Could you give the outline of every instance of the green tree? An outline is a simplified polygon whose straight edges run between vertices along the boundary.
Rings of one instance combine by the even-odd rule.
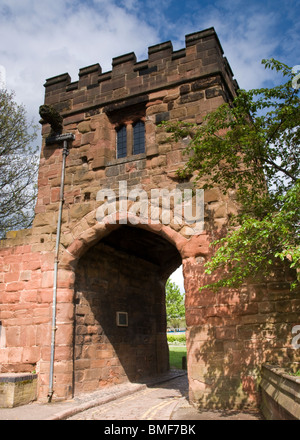
[[[185,314],[184,295],[182,295],[178,286],[168,278],[165,289],[166,291],[166,304],[167,322],[169,326],[174,327],[179,327],[182,320],[184,320]]]
[[[3,88],[0,91],[0,236],[4,236],[7,230],[26,228],[32,223],[36,194],[35,181],[37,176],[38,164],[37,148],[33,148],[32,143],[36,136],[36,127],[27,122],[25,108],[14,101],[14,93],[9,92]]]
[[[274,69],[287,79],[275,87],[250,90],[239,90],[237,96],[232,103],[226,103],[208,115],[200,126],[179,122],[171,124],[166,123],[167,130],[172,133],[176,140],[190,135],[191,141],[186,151],[190,156],[185,167],[177,172],[182,178],[196,173],[198,183],[203,182],[203,189],[218,186],[225,192],[235,190],[240,208],[239,215],[229,221],[227,235],[213,243],[215,253],[211,261],[206,264],[206,272],[209,274],[218,269],[222,269],[224,275],[222,279],[208,287],[238,286],[250,276],[269,274],[278,258],[287,261],[292,268],[300,269],[300,185],[299,174],[300,152],[299,148],[300,128],[300,103],[298,86],[292,69],[279,61],[272,59],[262,61],[266,68]]]

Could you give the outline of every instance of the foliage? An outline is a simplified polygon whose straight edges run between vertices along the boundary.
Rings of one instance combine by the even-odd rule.
[[[187,343],[186,342],[186,337],[185,333],[179,334],[172,334],[168,333],[167,335],[167,339],[168,343],[183,344]]]
[[[165,123],[167,129],[177,141],[185,137],[190,137],[190,143],[186,150],[190,156],[184,168],[177,172],[182,178],[196,173],[196,182],[201,182],[204,189],[219,186],[226,194],[229,190],[235,192],[241,211],[229,222],[227,236],[214,242],[215,255],[206,265],[206,272],[210,274],[217,269],[222,269],[225,277],[212,286],[216,288],[223,286],[238,286],[250,275],[269,274],[277,259],[288,260],[290,267],[300,269],[300,185],[299,174],[300,152],[299,148],[300,124],[299,91],[295,87],[294,74],[291,68],[273,59],[262,61],[266,68],[274,69],[289,80],[273,88],[264,88],[247,91],[239,90],[234,102],[224,104],[208,115],[200,126],[181,122],[173,123]]]
[[[34,184],[38,169],[37,150],[32,147],[32,142],[36,136],[35,131],[36,127],[26,122],[26,113],[24,107],[17,104],[14,100],[14,94],[7,91],[1,88],[0,93],[0,236],[4,236],[6,231],[13,229],[19,229],[28,227],[31,223],[33,216],[33,212],[36,196],[36,191]]]
[[[175,283],[168,279],[166,285],[166,305],[167,321],[171,326],[178,327],[180,320],[184,319],[185,314],[184,297],[181,293],[179,288]]]

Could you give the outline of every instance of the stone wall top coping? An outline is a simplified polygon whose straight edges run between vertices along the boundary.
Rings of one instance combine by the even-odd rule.
[[[262,365],[260,388],[262,393],[262,403],[261,407],[264,417],[268,420],[289,420],[293,419],[300,420],[300,378],[286,373],[286,369],[275,365],[267,364]]]
[[[79,69],[79,77],[93,73],[97,73],[101,74],[102,72],[101,65],[100,67],[99,63],[98,63],[88,66]]]
[[[160,51],[171,49],[169,50],[173,51],[172,41],[167,41],[165,42],[151,46],[148,49],[148,54],[150,55]]]
[[[37,378],[37,374],[27,373],[0,373],[0,383],[14,383],[28,380],[32,380]]]
[[[71,80],[71,79],[70,75],[66,72],[67,73],[56,75],[58,76],[51,77],[47,79],[46,80],[45,86],[48,86],[63,82],[69,84]]]
[[[133,53],[135,52],[131,52],[120,56],[114,57],[112,61],[112,66],[114,67],[121,64],[128,62],[136,63],[136,55]]]
[[[291,375],[287,373],[285,369],[280,367],[268,364],[263,364],[262,368],[264,368],[270,371],[280,377],[282,377],[288,379],[297,384],[300,384],[300,377]]]

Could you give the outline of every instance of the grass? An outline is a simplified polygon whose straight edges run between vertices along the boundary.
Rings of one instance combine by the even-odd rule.
[[[185,346],[175,346],[169,345],[169,356],[170,366],[171,368],[182,369],[182,357],[185,356],[186,356],[187,351]]]

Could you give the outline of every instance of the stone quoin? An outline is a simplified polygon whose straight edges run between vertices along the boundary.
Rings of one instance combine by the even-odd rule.
[[[204,192],[204,228],[199,234],[189,235],[189,225],[176,223],[174,217],[169,224],[140,222],[137,214],[135,224],[124,221],[131,213],[116,214],[116,224],[97,221],[96,212],[103,201],[96,200],[99,191],[107,187],[118,194],[119,182],[127,181],[127,189],[140,188],[148,194],[154,189],[193,189],[195,175],[183,181],[179,179],[176,172],[188,158],[183,153],[188,141],[172,142],[159,122],[180,120],[201,123],[205,115],[225,102],[233,102],[238,87],[214,29],[209,29],[186,35],[184,49],[174,51],[170,41],[148,47],[148,59],[138,62],[133,52],[112,59],[112,71],[103,73],[100,65],[96,64],[80,69],[78,81],[72,82],[67,73],[46,80],[44,104],[55,108],[62,117],[63,133],[72,133],[75,139],[68,142],[69,154],[66,159],[61,231],[59,247],[53,380],[53,400],[66,399],[80,393],[127,381],[135,381],[166,371],[169,367],[166,331],[165,283],[172,272],[182,264],[184,277],[187,332],[187,363],[190,401],[196,405],[219,408],[255,407],[259,401],[258,381],[262,363],[268,362],[280,365],[290,365],[299,360],[299,351],[292,348],[292,328],[299,323],[299,292],[290,292],[289,283],[293,276],[279,267],[274,269],[274,276],[266,280],[252,280],[239,289],[224,289],[217,293],[206,290],[199,293],[199,287],[211,280],[204,272],[204,264],[211,256],[210,242],[225,233],[228,218],[238,210],[234,192],[224,194],[218,186]],[[52,132],[49,123],[42,122],[43,140],[40,159],[37,200],[33,224],[30,229],[8,232],[0,247],[0,373],[37,373],[38,400],[45,401],[49,391],[54,265],[62,166],[62,144],[45,142]],[[156,208],[161,211],[164,201],[160,200]]]

